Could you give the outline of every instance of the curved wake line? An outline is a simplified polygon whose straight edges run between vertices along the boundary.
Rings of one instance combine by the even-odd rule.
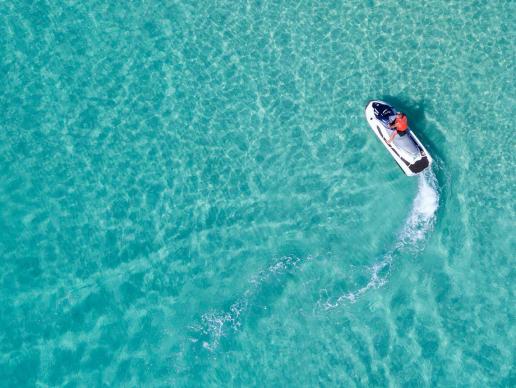
[[[359,289],[342,295],[335,299],[329,296],[323,304],[324,309],[333,309],[345,302],[353,303],[370,289],[381,287],[387,283],[393,261],[398,253],[406,251],[416,253],[423,248],[426,235],[431,231],[435,223],[436,212],[439,205],[439,193],[436,176],[432,170],[428,170],[418,176],[418,191],[413,201],[411,210],[401,230],[393,247],[377,262],[368,268],[370,275],[368,283]],[[264,287],[271,286],[284,275],[295,271],[304,262],[312,258],[287,257],[281,258],[249,280],[249,286],[239,298],[226,309],[222,311],[211,311],[202,315],[202,324],[190,327],[202,336],[189,339],[193,342],[201,341],[202,347],[212,351],[216,349],[222,337],[226,335],[229,330],[238,331],[242,324],[241,317],[249,308],[255,298],[263,291]]]
[[[387,282],[393,260],[396,253],[405,251],[416,253],[423,248],[426,235],[432,230],[435,223],[436,214],[439,204],[439,192],[437,179],[433,170],[429,169],[418,176],[418,191],[412,205],[412,208],[398,236],[393,248],[383,255],[382,259],[369,267],[370,273],[370,280],[366,285],[355,291],[347,293],[338,297],[333,304],[329,299],[323,304],[325,309],[332,309],[337,307],[346,301],[353,303],[361,296],[370,289],[382,287]]]
[[[300,266],[303,262],[311,260],[311,256],[305,259],[297,257],[284,256],[271,265],[266,270],[261,271],[255,276],[251,278],[249,287],[244,291],[243,295],[234,302],[230,306],[226,311],[214,311],[208,312],[202,315],[202,322],[201,326],[191,328],[201,332],[205,339],[202,343],[203,348],[213,351],[218,345],[221,339],[226,333],[229,328],[236,332],[242,324],[240,317],[248,308],[253,299],[271,282],[283,275],[290,273]],[[198,339],[192,339],[194,343]]]

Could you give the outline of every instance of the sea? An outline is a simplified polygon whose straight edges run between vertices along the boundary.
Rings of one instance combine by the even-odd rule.
[[[5,0],[0,2],[0,387],[516,387],[516,287],[515,116],[516,2],[512,0],[333,1],[293,0],[112,0]],[[411,128],[433,157],[432,167],[416,177],[406,177],[366,123],[363,108],[372,99],[385,100],[407,114]]]

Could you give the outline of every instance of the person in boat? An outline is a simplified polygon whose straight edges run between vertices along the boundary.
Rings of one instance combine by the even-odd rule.
[[[407,118],[405,114],[401,112],[398,112],[394,121],[389,124],[389,128],[394,129],[395,129],[386,144],[390,144],[393,140],[396,135],[399,134],[399,136],[405,136],[408,132],[409,131],[408,122]]]

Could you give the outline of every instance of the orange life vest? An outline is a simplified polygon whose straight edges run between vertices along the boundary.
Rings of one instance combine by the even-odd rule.
[[[401,115],[403,116],[398,116],[396,119],[395,126],[397,130],[397,131],[402,132],[406,131],[408,128],[408,123],[406,115]]]

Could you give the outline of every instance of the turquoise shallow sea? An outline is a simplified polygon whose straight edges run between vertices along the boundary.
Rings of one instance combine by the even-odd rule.
[[[6,1],[0,2],[0,386],[122,386],[133,387],[200,386],[442,386],[515,387],[515,316],[515,109],[516,1],[155,1]],[[364,107],[369,99],[385,99],[407,113],[413,129],[434,157],[433,169],[420,177],[405,177],[365,122]]]

